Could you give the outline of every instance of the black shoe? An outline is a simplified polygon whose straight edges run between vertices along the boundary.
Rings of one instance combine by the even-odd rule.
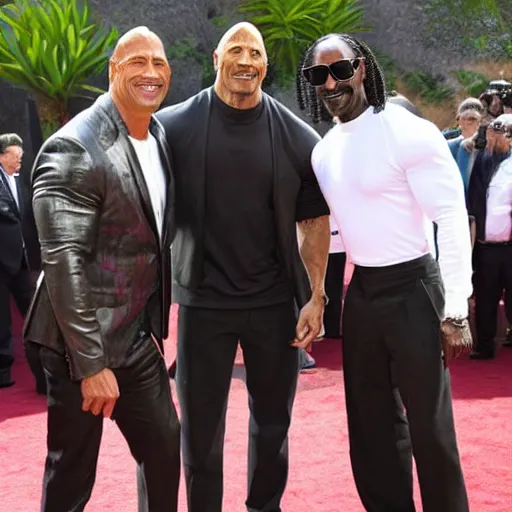
[[[473,360],[490,360],[495,358],[495,353],[493,352],[482,351],[478,351],[474,350],[476,351],[471,352],[469,358]]]
[[[176,360],[175,360],[168,369],[169,378],[171,379],[175,379],[176,373]]]
[[[12,380],[11,375],[11,369],[9,368],[2,368],[4,369],[0,369],[0,389],[5,388],[12,387],[15,383],[16,382]]]
[[[510,327],[509,326],[506,330],[505,340],[503,344],[502,345],[503,347],[512,348],[512,328]]]

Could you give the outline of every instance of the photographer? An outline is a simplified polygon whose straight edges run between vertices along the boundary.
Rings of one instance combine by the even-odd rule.
[[[465,140],[471,139],[478,131],[483,116],[485,112],[484,108],[480,101],[476,98],[467,98],[459,104],[456,119],[461,135],[448,141],[448,145],[453,156],[459,168],[463,180],[465,193],[467,193],[471,171],[474,159],[474,154],[473,147],[463,144]]]
[[[512,141],[512,114],[503,114],[490,123],[486,131],[485,150],[477,152],[468,190],[468,211],[475,221],[474,278],[474,287],[476,307],[476,346],[470,357],[477,360],[492,359],[495,355],[495,342],[498,306],[505,289],[505,310],[509,326],[512,322],[512,160],[510,157]]]
[[[502,98],[501,99],[503,108],[503,112],[506,114],[512,114],[512,88],[502,94]]]
[[[479,99],[483,106],[487,114],[483,121],[486,122],[491,122],[503,113],[503,109],[501,100],[502,92],[496,89],[488,89],[480,95]]]

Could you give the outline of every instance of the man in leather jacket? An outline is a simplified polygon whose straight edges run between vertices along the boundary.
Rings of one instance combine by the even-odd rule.
[[[138,465],[139,510],[176,512],[180,467],[179,442],[179,423],[171,397],[168,377],[161,350],[163,339],[167,336],[170,301],[170,272],[169,249],[174,233],[174,189],[166,142],[162,127],[152,115],[167,95],[171,73],[161,40],[144,26],[130,31],[119,40],[109,64],[110,90],[91,107],[73,119],[45,143],[33,167],[34,212],[41,244],[43,273],[25,326],[25,342],[38,344],[48,386],[48,448],[43,487],[42,510],[49,512],[83,511],[93,487],[104,416],[118,424]]]

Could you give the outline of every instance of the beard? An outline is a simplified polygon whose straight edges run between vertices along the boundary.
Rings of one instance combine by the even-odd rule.
[[[334,118],[335,117],[339,116],[342,111],[347,107],[353,97],[354,91],[350,85],[340,85],[332,90],[323,89],[319,95],[325,106]]]

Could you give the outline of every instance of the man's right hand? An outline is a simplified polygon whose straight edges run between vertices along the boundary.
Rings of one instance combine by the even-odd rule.
[[[82,410],[86,412],[89,411],[96,416],[102,413],[104,417],[109,418],[111,417],[115,404],[120,395],[117,380],[113,372],[110,369],[106,368],[96,374],[83,379],[81,383],[81,390],[83,398]]]

